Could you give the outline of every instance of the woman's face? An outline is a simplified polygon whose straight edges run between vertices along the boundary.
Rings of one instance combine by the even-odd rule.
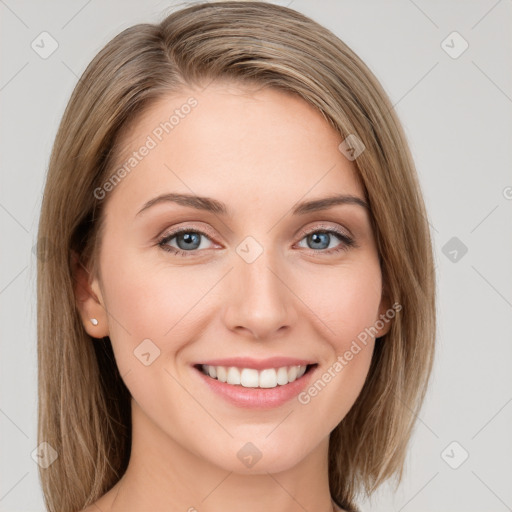
[[[147,453],[187,453],[231,472],[278,472],[292,467],[320,448],[326,454],[328,436],[352,407],[367,376],[374,346],[375,324],[382,326],[376,337],[386,333],[390,323],[378,322],[387,307],[381,300],[382,284],[378,255],[362,188],[353,163],[338,148],[342,140],[317,111],[303,100],[276,90],[243,89],[235,85],[214,83],[201,92],[192,90],[164,99],[147,111],[125,136],[115,171],[120,179],[105,186],[105,226],[99,254],[99,276],[91,284],[100,305],[88,302],[87,319],[93,315],[101,321],[96,327],[86,321],[88,332],[95,337],[110,336],[118,368],[133,398],[134,438]],[[344,196],[339,202],[317,202],[335,196]]]

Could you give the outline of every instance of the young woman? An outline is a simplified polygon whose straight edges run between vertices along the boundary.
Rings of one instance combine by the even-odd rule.
[[[435,333],[434,269],[425,209],[404,134],[385,92],[363,62],[335,35],[294,10],[262,2],[203,3],[177,11],[156,25],[137,25],[119,34],[95,57],[76,86],[62,120],[51,157],[38,233],[52,244],[52,257],[38,262],[39,436],[53,454],[41,476],[48,510],[61,512],[90,511],[308,511],[357,510],[357,496],[370,493],[393,476],[399,481],[415,417],[409,411],[421,407],[432,365]]]

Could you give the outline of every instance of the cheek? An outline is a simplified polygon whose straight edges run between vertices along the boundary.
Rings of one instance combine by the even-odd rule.
[[[109,258],[105,263],[104,295],[109,314],[110,337],[117,366],[134,400],[166,425],[171,425],[181,410],[187,410],[183,401],[183,390],[165,370],[169,370],[172,375],[176,375],[176,362],[191,339],[199,337],[202,326],[209,318],[205,313],[206,295],[218,278],[211,272],[194,272],[184,267],[172,268],[161,264],[149,265],[140,256],[134,257],[125,254],[120,258]],[[162,404],[165,404],[166,414],[162,414]]]
[[[216,273],[205,269],[192,271],[192,267],[168,267],[162,259],[149,265],[140,255],[118,254],[112,246],[108,259],[103,262],[104,290],[105,304],[109,314],[109,323],[110,337],[121,373],[130,369],[134,361],[134,352],[144,340],[151,340],[161,352],[160,363],[168,356],[175,355],[195,333],[207,319],[198,318],[198,314],[205,313],[205,306],[208,302],[207,295],[218,279]]]
[[[370,367],[375,341],[370,334],[378,318],[381,295],[381,274],[378,262],[372,260],[357,268],[353,266],[339,267],[334,272],[319,272],[303,281],[302,293],[307,294],[305,300],[312,312],[309,318],[317,317],[318,330],[328,346],[320,370],[311,384],[299,398],[299,402],[305,406],[305,410],[314,411],[315,416],[320,411],[326,411],[318,428],[334,428],[348,412],[353,405],[363,386]]]
[[[185,267],[166,267],[162,259],[149,263],[150,258],[145,258],[135,254],[124,254],[118,258],[110,256],[104,264],[105,271],[105,291],[107,306],[117,321],[112,321],[115,329],[117,324],[122,323],[126,330],[135,335],[152,336],[160,339],[182,317],[191,309],[195,302],[206,293],[211,285],[204,272],[193,272]]]
[[[311,312],[310,319],[316,318],[316,322],[323,338],[327,340],[337,354],[343,353],[357,336],[366,329],[374,325],[377,319],[381,300],[382,285],[380,268],[377,262],[370,260],[366,262],[361,261],[358,265],[349,265],[328,269],[321,269],[314,273],[304,273],[297,279],[297,286],[298,294],[307,305]]]

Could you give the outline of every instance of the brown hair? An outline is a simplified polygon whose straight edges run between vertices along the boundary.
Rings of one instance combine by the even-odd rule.
[[[381,264],[385,295],[402,306],[388,333],[377,341],[367,380],[353,407],[331,434],[329,452],[329,478],[332,498],[343,508],[354,508],[356,496],[363,490],[369,494],[392,475],[401,481],[406,450],[418,410],[423,401],[433,362],[435,333],[435,281],[429,228],[413,161],[403,132],[388,97],[373,74],[354,52],[328,30],[295,10],[263,2],[233,2],[201,3],[172,13],[159,24],[140,24],[125,30],[108,43],[91,62],[74,89],[59,128],[51,156],[39,225],[39,240],[45,240],[47,252],[38,261],[39,442],[47,441],[60,455],[49,468],[39,470],[47,508],[53,512],[74,512],[97,500],[120,479],[128,464],[131,443],[130,396],[119,374],[108,338],[93,340],[85,331],[74,300],[73,253],[94,273],[104,203],[95,197],[94,190],[104,184],[113,170],[115,152],[122,140],[122,130],[155,102],[167,95],[218,79],[260,85],[296,94],[315,107],[342,137],[355,133],[366,149],[354,160],[369,203]]]

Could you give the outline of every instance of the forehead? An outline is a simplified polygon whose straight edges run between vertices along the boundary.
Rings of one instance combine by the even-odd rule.
[[[311,197],[336,193],[349,193],[364,196],[355,165],[337,149],[342,139],[318,110],[296,95],[269,88],[240,86],[228,83],[212,83],[203,90],[191,89],[164,97],[150,107],[125,131],[119,145],[114,171],[124,165],[128,171],[112,192],[112,196],[123,196],[122,201],[127,204],[132,201],[140,202],[162,192],[181,192],[216,197],[226,203],[234,203],[243,199],[241,206],[250,198],[255,202],[268,200],[294,203],[306,195]]]

